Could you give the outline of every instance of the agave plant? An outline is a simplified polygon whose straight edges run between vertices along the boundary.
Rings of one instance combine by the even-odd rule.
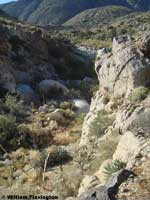
[[[107,164],[107,165],[104,169],[106,170],[103,172],[109,175],[113,174],[118,171],[125,168],[126,167],[126,163],[123,162],[119,160],[115,160],[111,163]]]

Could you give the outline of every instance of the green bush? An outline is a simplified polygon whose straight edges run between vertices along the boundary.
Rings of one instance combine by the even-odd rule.
[[[72,109],[73,107],[73,103],[68,101],[63,101],[65,102],[61,102],[60,105],[60,109],[66,110],[67,109]]]
[[[111,125],[112,125],[112,124],[114,120],[115,119],[109,116],[108,115],[105,111],[101,110],[103,111],[99,111],[96,118],[91,125],[90,130],[90,134],[93,135],[97,136],[99,137],[103,135],[105,130]]]
[[[148,92],[148,88],[143,87],[139,87],[139,88],[134,89],[131,93],[129,97],[129,100],[132,102],[139,102],[143,100],[147,97]]]
[[[86,116],[86,113],[80,113],[77,117],[75,121],[76,124],[81,125],[83,124],[85,116]]]
[[[15,116],[17,121],[21,121],[24,120],[24,119],[26,115],[25,107],[22,100],[16,100],[18,99],[14,96],[10,95],[6,95],[5,97],[4,106],[8,113],[10,113],[10,114]]]
[[[15,133],[17,129],[16,126],[17,128],[16,123],[16,118],[14,116],[10,115],[0,115],[0,142],[2,145],[9,144],[7,143],[11,141],[10,140],[15,136]]]
[[[106,170],[103,172],[109,175],[111,175],[122,169],[124,169],[126,167],[126,163],[123,162],[119,160],[114,160],[113,162],[107,165],[104,169]]]
[[[102,101],[102,103],[106,105],[110,100],[111,99],[107,96],[103,96]]]
[[[25,135],[20,134],[18,127],[18,125],[24,121],[27,115],[26,114],[26,110],[22,100],[17,100],[16,96],[6,95],[4,99],[1,99],[1,103],[0,110],[1,114],[0,115],[0,144],[4,146],[7,149],[15,149],[22,144],[24,145],[26,140]]]

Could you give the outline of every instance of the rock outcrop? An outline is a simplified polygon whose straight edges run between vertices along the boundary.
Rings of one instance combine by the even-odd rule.
[[[100,83],[100,90],[112,94],[112,92],[114,96],[125,96],[129,94],[134,88],[142,86],[149,86],[150,82],[149,83],[150,69],[150,62],[144,55],[140,50],[138,47],[136,47],[134,43],[129,36],[122,36],[124,37],[120,37],[114,38],[113,43],[112,52],[105,53],[98,55],[98,60],[95,65],[95,69]]]
[[[119,187],[132,173],[130,171],[126,170],[122,170],[116,174],[109,179],[108,183],[104,186],[100,186],[90,190],[82,194],[79,198],[79,200],[116,200],[115,196]]]
[[[89,112],[85,118],[81,137],[80,146],[82,148],[86,146],[86,152],[92,146],[94,149],[93,158],[101,165],[97,169],[94,174],[99,180],[99,184],[95,187],[91,188],[89,184],[82,195],[81,194],[79,199],[84,200],[100,199],[115,200],[117,199],[117,192],[119,195],[119,200],[124,198],[120,197],[121,196],[126,196],[123,190],[120,191],[120,178],[115,179],[117,184],[112,186],[114,187],[108,187],[109,177],[114,177],[114,173],[120,169],[123,168],[137,173],[137,168],[141,168],[141,170],[146,171],[143,166],[144,161],[149,163],[150,157],[150,128],[149,123],[150,103],[149,92],[148,94],[150,81],[150,62],[149,58],[150,54],[149,47],[149,35],[140,41],[141,46],[133,41],[129,36],[124,36],[120,37],[114,38],[112,52],[108,52],[105,48],[98,51],[97,59],[95,67],[99,82],[99,90],[93,98]],[[102,131],[103,124],[102,118],[108,120],[113,112],[114,122]],[[145,183],[145,190],[140,187],[140,192],[136,198],[140,198],[145,191],[149,193],[148,184]],[[139,183],[136,178],[132,180],[128,179],[121,181],[130,185],[134,181],[134,186]],[[110,138],[114,138],[113,142],[109,142]],[[102,130],[98,136],[97,134],[99,129]],[[132,200],[135,194],[132,190]],[[117,185],[118,189],[114,191],[115,186]],[[101,157],[102,161],[100,162],[97,160]],[[109,145],[112,145],[111,152]],[[92,165],[95,162],[90,161]],[[127,176],[123,175],[124,179]],[[106,157],[106,151],[108,155]],[[147,181],[144,177],[145,182]],[[131,199],[127,197],[126,199]]]
[[[150,61],[140,50],[132,40],[129,36],[124,36],[119,38],[115,38],[113,41],[113,45],[112,52],[108,52],[104,49],[98,51],[97,60],[95,65],[95,69],[99,80],[99,90],[93,98],[91,104],[90,111],[86,117],[83,127],[83,133],[81,139],[81,143],[80,141],[81,146],[87,143],[89,138],[89,130],[90,124],[96,119],[98,111],[105,110],[110,111],[110,106],[114,107],[118,106],[119,102],[117,102],[119,98],[123,97],[128,98],[128,97],[134,89],[142,86],[147,87],[149,86],[150,68]],[[127,125],[127,118],[131,115],[130,110],[130,106],[126,109],[122,109],[117,111],[117,119],[120,113],[124,113],[121,117],[120,122],[115,125],[118,129],[117,124],[124,123],[123,120],[124,117]],[[108,97],[108,102],[104,102],[104,98]],[[136,112],[139,108],[136,108],[138,109],[134,111]],[[129,120],[131,123],[131,118]]]

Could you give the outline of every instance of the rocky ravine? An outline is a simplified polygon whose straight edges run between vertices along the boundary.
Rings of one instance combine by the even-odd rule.
[[[50,34],[42,29],[27,24],[23,24],[19,22],[12,21],[7,20],[0,22],[0,87],[5,90],[9,92],[14,93],[18,92],[22,94],[28,102],[34,101],[37,99],[37,95],[40,91],[40,85],[44,85],[44,87],[54,86],[56,84],[59,88],[63,90],[64,88],[65,81],[70,80],[81,80],[85,78],[89,73],[92,69],[91,65],[92,63],[91,59],[95,56],[95,50],[89,52],[88,50],[84,49],[84,50],[58,38],[52,38]],[[47,81],[46,84],[41,81]]]
[[[45,194],[54,192],[61,199],[72,195],[76,196],[79,185],[82,178],[82,173],[80,169],[76,170],[77,168],[73,161],[73,157],[77,150],[81,132],[81,127],[85,112],[89,111],[89,104],[87,101],[91,95],[90,90],[94,80],[86,76],[91,75],[92,67],[92,61],[96,54],[96,50],[80,46],[76,47],[72,44],[59,38],[53,37],[47,32],[40,28],[9,19],[0,18],[0,113],[0,196],[6,194],[18,194],[22,195],[33,194]],[[74,181],[72,181],[73,177],[79,177]]]
[[[80,186],[78,199],[83,200],[114,200],[118,199],[119,200],[148,200],[150,196],[150,141],[150,126],[149,122],[150,118],[150,97],[149,93],[150,79],[150,50],[150,34],[145,34],[140,40],[134,41],[128,36],[125,36],[114,38],[113,43],[112,52],[108,52],[105,48],[98,52],[95,68],[99,81],[99,89],[93,98],[90,110],[84,121],[80,144],[80,148],[92,153],[92,157],[88,162],[89,171],[89,175],[84,178]]]
[[[37,108],[29,109],[27,113],[24,113],[25,107],[11,97],[4,98],[1,104],[1,120],[10,120],[15,119],[13,126],[14,130],[10,129],[8,130],[0,124],[3,133],[6,138],[0,135],[2,139],[0,171],[2,179],[0,183],[9,182],[10,187],[2,188],[2,194],[6,193],[5,189],[12,188],[8,192],[24,189],[27,193],[27,187],[36,189],[39,193],[54,192],[64,199],[71,195],[73,199],[78,195],[77,199],[82,200],[91,200],[95,199],[104,200],[130,200],[141,199],[148,200],[150,193],[149,189],[150,177],[150,127],[149,123],[150,117],[150,97],[149,92],[150,84],[149,80],[150,74],[150,34],[143,35],[141,38],[135,41],[128,36],[114,38],[112,50],[102,49],[98,51],[95,67],[99,82],[99,88],[92,100],[90,110],[84,121],[82,133],[80,140],[81,120],[77,121],[77,108],[83,112],[83,104],[85,110],[88,111],[88,104],[78,99],[73,100],[79,94],[72,94],[65,84],[68,79],[82,78],[91,73],[87,69],[90,64],[90,60],[95,54],[95,50],[91,49],[86,50],[82,47],[76,49],[71,45],[57,39],[53,39],[41,29],[23,24],[14,24],[5,22],[0,25],[0,83],[1,95],[6,92],[15,93],[19,91],[27,101],[40,100]],[[49,100],[46,105],[42,105],[42,96],[47,97],[50,94]],[[11,176],[9,166],[12,167]],[[73,101],[66,102],[69,98]],[[11,146],[15,147],[13,152]],[[13,102],[13,106],[8,102]],[[53,98],[51,94],[55,94]],[[50,101],[54,98],[55,101]],[[14,118],[8,118],[10,116]]]

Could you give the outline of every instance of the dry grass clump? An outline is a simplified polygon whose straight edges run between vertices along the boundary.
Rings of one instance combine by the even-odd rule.
[[[70,135],[70,133],[68,132],[64,133],[66,132],[57,134],[56,135],[54,138],[54,142],[58,145],[69,145],[69,144],[77,142],[79,139],[80,138],[79,135]]]

